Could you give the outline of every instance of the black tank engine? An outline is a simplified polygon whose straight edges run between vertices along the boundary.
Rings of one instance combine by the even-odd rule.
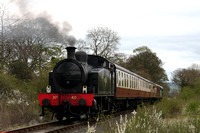
[[[94,112],[98,110],[97,102],[102,95],[114,95],[114,85],[113,65],[103,58],[98,56],[88,55],[82,51],[75,52],[76,47],[67,47],[67,58],[57,63],[52,72],[49,73],[49,84],[47,88],[47,93],[39,94],[39,98],[40,104],[43,108],[43,114],[44,112],[44,107],[49,109],[57,114],[57,118],[59,119],[64,116],[70,116],[74,115],[83,117],[81,114],[84,114],[84,117],[88,116],[92,112],[90,111]],[[100,96],[96,99],[95,96]]]

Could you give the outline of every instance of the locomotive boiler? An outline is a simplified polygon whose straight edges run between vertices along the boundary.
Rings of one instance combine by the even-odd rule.
[[[109,112],[113,110],[121,110],[137,106],[138,103],[145,100],[149,100],[153,101],[161,98],[163,90],[162,87],[128,70],[113,63],[102,57],[93,55],[89,55],[82,51],[75,52],[76,48],[74,47],[67,47],[67,59],[62,60],[56,64],[52,72],[49,73],[49,84],[47,87],[47,93],[43,93],[39,94],[39,101],[42,108],[42,115],[44,115],[44,109],[46,108],[55,113],[58,120],[62,120],[64,117],[68,118],[73,117],[77,117],[81,119],[85,119],[100,112],[105,111]]]

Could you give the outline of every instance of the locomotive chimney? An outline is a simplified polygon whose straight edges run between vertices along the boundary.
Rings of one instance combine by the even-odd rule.
[[[65,48],[67,49],[67,58],[70,59],[75,59],[75,49],[77,48],[73,47],[69,47]]]

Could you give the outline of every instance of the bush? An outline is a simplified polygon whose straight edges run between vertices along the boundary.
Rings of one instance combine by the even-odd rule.
[[[153,105],[153,107],[151,106],[147,107],[145,106],[136,110],[139,112],[133,116],[132,117],[129,121],[128,123],[129,123],[127,127],[127,131],[129,132],[133,132],[134,131],[135,133],[152,132],[157,132],[160,127],[161,127],[163,122],[162,121],[162,111],[158,111]]]
[[[9,98],[13,97],[14,94],[12,93],[14,93],[13,90],[19,90],[24,88],[23,83],[24,82],[20,81],[13,76],[1,73],[0,74],[0,99],[4,101],[5,100],[6,102]]]
[[[181,117],[174,119],[164,119],[160,116],[162,116],[162,111],[158,111],[155,106],[147,106],[149,107],[144,107],[137,109],[137,114],[127,116],[126,114],[125,117],[120,116],[120,120],[118,120],[115,122],[110,123],[110,127],[114,127],[115,130],[108,129],[104,132],[110,133],[108,132],[123,133],[199,133],[200,131],[200,118],[199,116],[193,117],[189,117],[181,118]],[[96,125],[92,127],[88,125],[88,133],[89,131],[93,132],[97,131],[98,132],[102,132],[102,128],[100,128],[96,127],[97,123]],[[101,126],[104,128],[104,125]],[[100,129],[99,131],[96,129]]]
[[[16,62],[15,60],[12,64],[11,63],[9,67],[10,71],[10,74],[17,76],[15,77],[21,80],[28,80],[32,79],[33,72],[31,70],[27,65],[25,62],[18,60]]]
[[[169,99],[165,97],[166,98],[163,98],[160,102],[155,105],[157,109],[157,110],[161,110],[162,112],[162,116],[163,118],[170,117],[174,117],[180,115],[182,112],[183,101],[180,99],[176,99],[172,98],[174,99]]]
[[[194,114],[198,113],[199,112],[198,108],[199,110],[199,101],[195,100],[193,100],[189,101],[189,102],[186,106],[186,112]]]
[[[183,88],[182,89],[182,90],[179,96],[181,99],[185,100],[189,100],[194,97],[196,96],[195,90],[189,87],[185,87]]]
[[[200,79],[196,81],[198,82],[195,83],[195,85],[194,89],[197,96],[199,96],[200,94]]]
[[[181,94],[180,92],[179,98],[180,98],[187,101],[195,98],[199,97],[200,93],[200,79],[196,81],[194,85],[194,87],[190,88],[192,87],[183,87],[181,90]]]
[[[28,82],[29,81],[22,81],[11,75],[0,73],[0,124],[0,129],[4,129],[6,128],[24,124],[29,125],[27,124],[31,121],[39,121],[40,107],[39,109],[38,95],[39,91],[46,86],[47,82],[47,78],[45,78],[45,76],[38,76]]]

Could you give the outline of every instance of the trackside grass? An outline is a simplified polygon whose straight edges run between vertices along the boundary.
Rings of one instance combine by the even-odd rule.
[[[90,133],[90,131],[94,132],[119,133],[199,133],[200,131],[200,78],[194,85],[193,87],[185,87],[181,88],[181,93],[175,97],[171,98],[165,97],[159,102],[158,102],[153,105],[143,105],[137,108],[136,113],[132,113],[132,115],[131,115],[120,117],[120,120],[111,120],[106,123],[106,122],[103,123],[103,127],[106,127],[99,130],[97,126],[92,129],[94,130],[88,130]]]
[[[186,101],[179,99],[172,99],[164,98],[162,101],[154,105],[143,105],[143,107],[138,107],[137,111],[136,112],[138,113],[133,113],[130,115],[120,116],[120,120],[107,120],[107,122],[101,123],[103,128],[104,129],[100,129],[96,126],[98,125],[92,126],[88,126],[88,133],[96,132],[100,132],[113,133],[111,132],[120,133],[193,133],[200,132],[200,126],[199,103],[195,100]]]

